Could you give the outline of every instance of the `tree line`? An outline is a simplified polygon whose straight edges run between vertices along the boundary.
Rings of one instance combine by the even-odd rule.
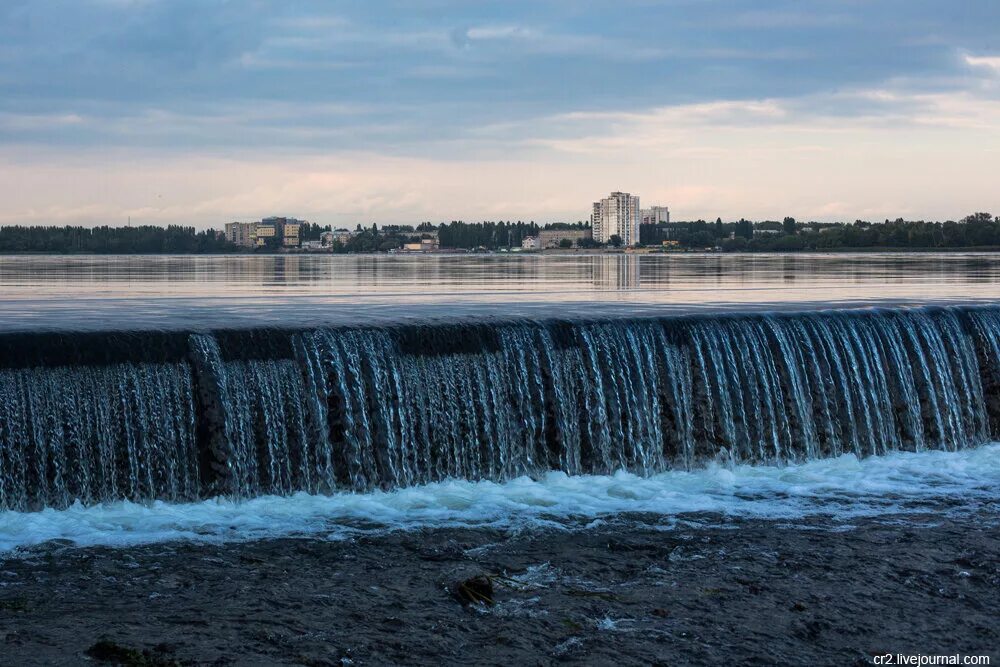
[[[640,226],[640,246],[662,246],[664,242],[686,249],[720,248],[724,251],[810,251],[819,250],[1000,248],[1000,219],[982,211],[957,221],[937,222],[897,220],[878,223],[858,220],[853,223],[800,223],[790,216],[778,221],[754,222],[744,219],[733,222],[703,220]],[[74,227],[26,226],[0,226],[0,253],[51,253],[138,254],[171,253],[183,254],[240,252],[246,250],[228,242],[222,234],[214,230],[199,231],[187,226]],[[428,222],[413,226],[398,225],[362,227],[345,243],[334,243],[333,252],[377,252],[398,249],[404,244],[437,235],[441,248],[500,250],[520,247],[526,237],[537,235],[541,229],[585,229],[586,223],[554,223],[541,226],[533,222],[490,221],[478,223],[453,221],[435,226]],[[329,227],[306,223],[299,231],[302,241],[318,239]],[[599,242],[580,242],[579,247],[600,247]]]
[[[745,219],[724,223],[719,217],[714,223],[703,220],[640,226],[640,245],[658,246],[666,241],[687,249],[720,248],[724,251],[763,251],[767,252],[831,250],[1000,248],[1000,220],[987,213],[975,213],[957,221],[938,222],[897,220],[878,223],[858,220],[853,223],[800,223],[790,216],[778,221],[753,222]]]
[[[91,228],[72,226],[56,227],[46,226],[0,226],[0,253],[44,253],[147,254],[170,253],[182,254],[234,252],[240,250],[214,230],[197,231],[192,227],[173,225],[162,227],[147,225],[131,227],[115,227],[103,226]]]
[[[439,240],[442,247],[466,249],[483,248],[493,250],[504,248],[520,248],[524,238],[537,235],[541,228],[534,222],[489,221],[480,223],[468,223],[461,221],[453,221],[439,226],[438,231]]]
[[[333,252],[364,252],[387,251],[401,248],[404,244],[436,236],[442,248],[474,250],[478,249],[493,250],[508,248],[520,248],[524,238],[537,235],[541,228],[533,222],[497,222],[467,223],[463,221],[454,221],[436,226],[428,222],[421,223],[415,227],[403,225],[386,225],[380,228],[376,225],[366,228],[358,225],[353,236],[345,243],[334,243]]]
[[[858,220],[851,224],[835,225],[820,227],[811,232],[804,232],[805,228],[770,236],[756,236],[745,241],[745,250],[778,251],[857,249],[949,249],[972,248],[1000,248],[1000,219],[988,213],[982,212],[970,215],[959,221],[936,222],[918,221],[908,221],[901,218],[883,223],[874,223]]]

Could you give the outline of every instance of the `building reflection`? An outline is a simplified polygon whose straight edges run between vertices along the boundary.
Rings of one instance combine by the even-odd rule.
[[[602,255],[592,256],[592,283],[594,287],[604,290],[623,290],[639,288],[641,284],[640,269],[642,257],[637,255],[623,254],[619,255]]]

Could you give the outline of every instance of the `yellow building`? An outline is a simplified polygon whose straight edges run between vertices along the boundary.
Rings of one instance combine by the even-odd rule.
[[[254,245],[257,247],[262,247],[266,245],[267,239],[275,237],[277,233],[275,225],[266,225],[258,224],[253,231]]]
[[[286,223],[284,226],[283,245],[287,247],[298,247],[300,244],[300,224],[296,223]]]
[[[404,244],[402,249],[406,251],[423,252],[431,252],[439,249],[439,241],[435,238],[433,239],[422,239],[418,242]]]

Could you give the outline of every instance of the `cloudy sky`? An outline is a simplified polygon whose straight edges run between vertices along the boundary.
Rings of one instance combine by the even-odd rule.
[[[797,216],[801,219],[956,218],[980,209],[1000,213],[1000,3],[995,0],[591,0],[368,0],[361,2],[162,0],[0,0],[0,223],[89,224],[187,223],[205,227],[277,213],[337,224],[496,219],[576,220],[585,218],[591,201],[615,188],[672,208],[675,219]]]

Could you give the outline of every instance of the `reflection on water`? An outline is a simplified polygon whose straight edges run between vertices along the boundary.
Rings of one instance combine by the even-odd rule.
[[[928,254],[723,255],[719,254],[638,255],[510,255],[348,256],[310,255],[222,256],[0,256],[0,329],[29,329],[39,326],[116,326],[123,320],[145,326],[167,326],[179,318],[245,323],[252,319],[297,321],[335,315],[339,318],[358,316],[378,308],[395,308],[397,314],[443,314],[461,308],[509,313],[512,303],[533,312],[564,311],[580,304],[673,308],[756,306],[763,304],[867,303],[885,300],[910,302],[992,300],[999,298],[1000,255],[980,253]]]

